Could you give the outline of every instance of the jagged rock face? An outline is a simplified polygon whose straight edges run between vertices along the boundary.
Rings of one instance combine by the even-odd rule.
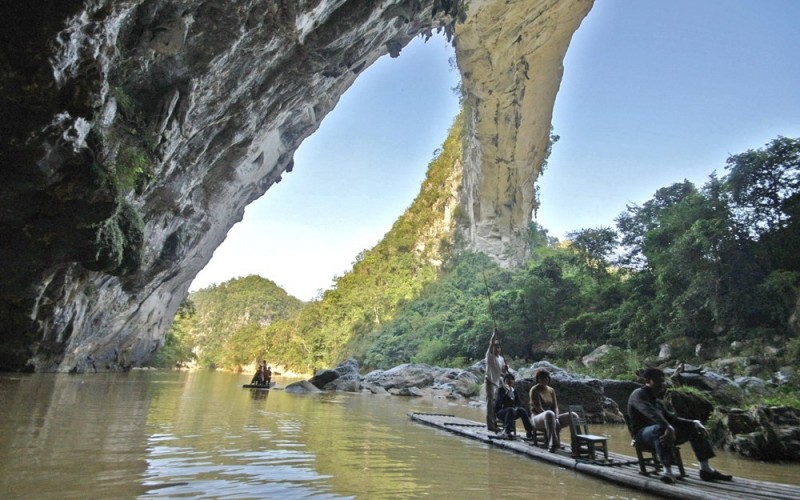
[[[464,203],[470,222],[465,234],[472,247],[495,257],[500,263],[511,265],[521,262],[524,255],[523,235],[527,230],[536,202],[534,187],[547,153],[553,106],[563,73],[563,59],[572,36],[592,6],[592,1],[550,1],[470,2],[470,15],[465,24],[457,26],[456,54],[466,93],[465,104],[471,131],[465,152]]]
[[[123,370],[146,359],[158,346],[189,285],[248,205],[291,170],[294,151],[315,129],[358,75],[383,54],[397,55],[413,37],[439,28],[453,34],[471,123],[463,196],[471,218],[467,232],[474,247],[501,256],[530,220],[534,182],[547,144],[550,116],[568,40],[592,4],[588,1],[473,0],[465,13],[462,2],[442,0],[240,0],[235,2],[220,0],[76,0],[0,7],[4,46],[0,61],[2,118],[0,141],[5,175],[0,194],[0,253],[5,265],[0,278],[0,369],[50,371]]]

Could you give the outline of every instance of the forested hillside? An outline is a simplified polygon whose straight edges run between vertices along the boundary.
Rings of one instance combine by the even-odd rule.
[[[359,255],[351,271],[336,279],[336,287],[295,315],[264,324],[241,324],[228,319],[225,340],[205,341],[204,352],[215,349],[217,364],[231,366],[268,354],[272,361],[303,371],[329,366],[354,355],[365,369],[389,367],[409,361],[462,367],[482,358],[493,324],[501,330],[505,353],[514,366],[544,358],[578,369],[580,358],[602,344],[611,350],[594,368],[596,375],[625,376],[652,360],[662,343],[670,344],[674,358],[698,363],[728,355],[738,355],[740,373],[767,376],[782,366],[796,366],[800,360],[798,285],[800,278],[800,140],[780,137],[761,148],[729,157],[722,177],[712,174],[700,188],[685,180],[660,189],[645,204],[628,206],[611,227],[582,229],[569,234],[565,243],[548,236],[547,230],[532,223],[527,237],[531,257],[523,269],[500,269],[487,256],[457,250],[446,221],[459,213],[447,205],[459,171],[459,121],[438,157],[432,163],[419,197],[376,247]],[[188,323],[179,317],[174,336]],[[214,332],[211,322],[205,321],[205,336]]]
[[[256,276],[235,279],[191,293],[189,297],[180,307],[164,347],[159,352],[154,364],[164,366],[194,362],[206,367],[234,367],[253,362],[257,356],[262,356],[268,353],[270,342],[266,335],[266,328],[277,321],[296,317],[306,304],[289,294],[270,280]]]

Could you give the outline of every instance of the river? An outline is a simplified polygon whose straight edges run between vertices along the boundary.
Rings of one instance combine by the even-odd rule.
[[[0,374],[0,496],[4,498],[311,498],[477,498],[651,498],[643,493],[613,485],[472,440],[456,437],[409,420],[408,411],[445,412],[482,422],[484,410],[442,400],[340,393],[293,395],[280,390],[254,391],[240,388],[250,376],[218,372],[136,371],[128,373],[79,375],[53,374]],[[764,464],[723,452],[712,463],[734,475],[800,485],[800,464]],[[621,453],[633,454],[623,426],[597,426],[592,431],[611,435],[610,448]],[[683,456],[689,467],[695,465],[688,447]],[[279,387],[290,382],[277,377]]]

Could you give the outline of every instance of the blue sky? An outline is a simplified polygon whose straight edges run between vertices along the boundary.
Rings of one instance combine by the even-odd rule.
[[[555,106],[553,125],[561,139],[555,146],[546,171],[539,181],[542,205],[535,219],[555,236],[581,228],[610,226],[626,204],[646,202],[658,188],[687,179],[702,185],[714,169],[722,176],[727,156],[760,147],[779,135],[800,138],[800,35],[797,28],[800,0],[722,0],[712,1],[598,0],[573,39],[566,57],[564,76]],[[441,36],[424,43],[416,38],[395,60],[385,56],[367,69],[296,153],[294,170],[247,209],[243,221],[236,225],[192,286],[193,290],[253,273],[269,278],[300,299],[309,300],[331,285],[333,276],[347,272],[358,253],[375,245],[416,196],[434,151],[440,147],[459,108],[453,89],[460,78],[449,62],[454,52]]]

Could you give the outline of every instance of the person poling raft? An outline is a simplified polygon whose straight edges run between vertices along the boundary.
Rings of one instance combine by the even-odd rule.
[[[494,328],[486,353],[486,371],[485,382],[486,402],[487,408],[486,413],[487,429],[491,432],[500,432],[495,411],[495,404],[497,393],[503,382],[504,375],[508,373],[508,368],[503,357],[501,355],[501,346],[498,337],[498,329]]]
[[[500,426],[499,428],[495,409],[495,402],[498,391],[502,386],[504,382],[504,377],[509,371],[508,367],[501,353],[501,345],[499,337],[499,332],[495,318],[487,281],[484,272],[483,277],[486,288],[487,296],[488,301],[493,323],[493,329],[485,357],[485,371],[486,420],[488,432],[492,432],[501,433]]]
[[[267,365],[265,360],[262,360],[258,367],[256,373],[251,380],[249,386],[260,387],[270,387],[272,372],[270,366]]]

